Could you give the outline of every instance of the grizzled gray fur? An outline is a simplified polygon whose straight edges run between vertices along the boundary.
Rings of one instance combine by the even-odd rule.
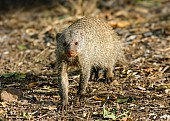
[[[87,92],[86,91],[87,84],[90,77],[91,68],[93,65],[93,67],[97,66],[106,69],[106,78],[108,79],[112,78],[113,74],[112,73],[115,63],[118,62],[124,63],[126,60],[123,51],[123,44],[121,40],[108,24],[102,20],[94,17],[87,17],[80,19],[75,22],[63,31],[57,38],[56,56],[57,60],[58,76],[59,91],[61,99],[62,105],[64,106],[68,104],[68,91],[69,87],[68,76],[67,70],[69,66],[75,66],[79,67],[81,71],[80,74],[80,78],[78,94],[82,95]]]

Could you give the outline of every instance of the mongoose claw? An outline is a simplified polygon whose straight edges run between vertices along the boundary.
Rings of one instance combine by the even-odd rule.
[[[61,112],[63,115],[66,111],[67,113],[68,107],[67,105],[59,105],[57,109],[57,111]]]

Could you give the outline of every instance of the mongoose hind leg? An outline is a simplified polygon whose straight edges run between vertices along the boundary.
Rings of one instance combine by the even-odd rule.
[[[112,82],[113,78],[113,68],[109,67],[107,69],[106,67],[105,76],[105,81],[109,83]]]
[[[106,82],[111,82],[113,78],[113,72],[112,71],[113,69],[109,67],[110,68],[104,68],[106,69],[97,66],[96,67],[92,67],[91,73],[90,80],[95,81],[100,81],[104,82],[108,83]]]
[[[96,81],[100,80],[104,78],[105,70],[97,66],[93,66],[91,70],[90,79],[90,80],[95,81]]]
[[[89,79],[96,81],[101,81],[106,83],[110,83],[112,81],[114,73],[113,75],[113,68],[111,68],[109,67],[104,69],[100,67],[93,67],[91,73],[91,78]]]

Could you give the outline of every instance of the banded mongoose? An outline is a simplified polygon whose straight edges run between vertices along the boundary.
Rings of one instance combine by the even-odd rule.
[[[80,68],[80,79],[78,93],[80,95],[82,95],[86,93],[86,89],[88,81],[90,77],[91,67],[97,66],[106,69],[106,75],[107,79],[113,78],[112,77],[112,73],[114,66],[116,62],[125,62],[126,60],[123,51],[123,44],[121,40],[110,26],[103,20],[93,17],[85,17],[78,20],[71,25],[67,28],[60,34],[56,37],[57,39],[56,55],[57,59],[58,77],[59,93],[61,98],[61,102],[63,106],[67,105],[68,103],[68,91],[69,87],[68,76],[67,72],[68,66],[76,66]]]

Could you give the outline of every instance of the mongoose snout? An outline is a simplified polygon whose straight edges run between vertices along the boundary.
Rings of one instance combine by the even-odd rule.
[[[79,54],[75,51],[71,50],[67,52],[67,57],[75,57]]]

